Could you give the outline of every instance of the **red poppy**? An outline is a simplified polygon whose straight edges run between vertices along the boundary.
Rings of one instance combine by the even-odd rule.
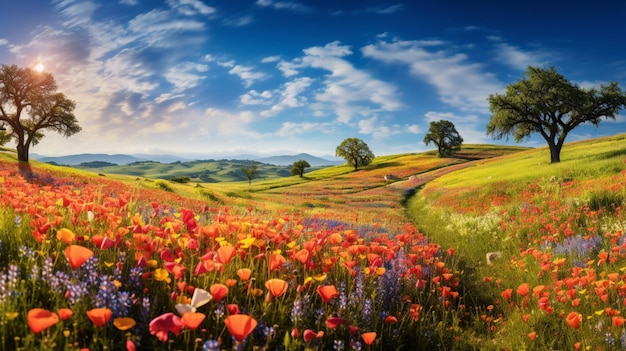
[[[237,271],[237,274],[242,281],[244,281],[244,282],[249,280],[252,272],[251,269],[247,268],[242,268]]]
[[[181,319],[184,325],[191,330],[193,330],[197,329],[202,322],[206,317],[206,315],[202,313],[198,312],[187,312],[182,315],[182,319]]]
[[[346,323],[346,320],[342,318],[336,317],[329,317],[325,322],[327,328],[332,329],[333,329],[341,325]]]
[[[215,283],[217,284],[213,284],[210,288],[210,292],[214,301],[216,302],[220,302],[228,293],[228,287],[223,284]]]
[[[510,301],[512,295],[512,291],[514,291],[510,288],[501,292],[501,296],[505,298],[508,301]]]
[[[105,325],[110,319],[112,316],[112,312],[113,311],[108,308],[97,308],[90,310],[86,311],[86,313],[89,318],[94,324],[97,327],[101,327]]]
[[[331,301],[334,298],[338,297],[339,293],[334,285],[329,285],[325,286],[319,286],[317,290],[323,301],[327,303]]]
[[[368,333],[363,333],[361,336],[365,344],[370,345],[375,341],[377,334],[376,332],[366,332]]]
[[[623,317],[617,316],[613,316],[612,318],[612,322],[613,326],[617,327],[621,327],[624,323],[626,319]]]
[[[240,312],[240,310],[237,304],[227,304],[226,307],[229,315],[234,314],[239,314]]]
[[[169,332],[173,332],[177,336],[185,327],[180,318],[172,313],[168,312],[152,320],[149,325],[149,330],[151,334],[156,336],[160,341],[165,342],[167,341]]]
[[[384,323],[388,325],[397,323],[398,321],[398,319],[394,316],[393,316],[390,315],[385,318]]]
[[[237,341],[241,342],[253,331],[257,324],[256,320],[250,316],[245,314],[236,314],[228,316],[223,320],[229,330],[231,334]]]
[[[33,333],[38,333],[58,323],[59,319],[58,315],[55,313],[44,309],[38,308],[34,308],[29,311],[27,315],[27,319],[28,325],[30,329]]]
[[[315,331],[308,329],[303,332],[303,337],[306,343],[316,338],[320,338],[323,337],[324,333],[323,331],[320,331],[316,333]]]
[[[265,286],[274,297],[279,297],[281,296],[287,291],[288,287],[288,283],[284,280],[274,278],[276,279],[271,279],[267,281],[266,280]]]
[[[236,253],[236,251],[235,247],[228,245],[227,246],[223,246],[219,248],[216,252],[216,261],[223,264],[227,264],[231,259],[235,257]]]
[[[86,261],[94,255],[93,251],[85,247],[78,245],[71,245],[66,248],[64,252],[67,258],[72,269],[76,269],[82,265]]]
[[[527,334],[528,336],[531,340],[535,340],[535,339],[537,335],[537,333],[533,331],[534,332],[531,332]]]
[[[71,309],[67,308],[62,308],[58,310],[58,314],[61,319],[62,320],[66,320],[70,318],[73,314],[73,312]]]
[[[582,320],[582,315],[576,312],[571,312],[567,315],[566,320],[567,324],[571,327],[575,329],[578,329]]]

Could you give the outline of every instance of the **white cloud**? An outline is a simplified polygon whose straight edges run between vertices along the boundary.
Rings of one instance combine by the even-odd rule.
[[[277,56],[269,56],[262,59],[261,62],[264,63],[278,62],[280,60],[280,56],[276,55]]]
[[[395,13],[402,10],[404,8],[404,4],[396,4],[394,5],[384,6],[380,6],[372,8],[367,9],[367,12],[371,12],[379,14],[390,14]]]
[[[184,62],[186,63],[181,63],[171,68],[165,73],[164,78],[174,85],[174,94],[195,87],[206,77],[201,73],[208,71],[208,66],[203,64],[199,64],[191,62]]]
[[[246,93],[240,96],[240,103],[244,105],[267,105],[272,103],[269,99],[273,98],[272,97],[272,93],[266,90],[260,93],[255,90],[251,90]]]
[[[308,77],[301,77],[289,82],[285,83],[282,91],[276,93],[280,100],[268,110],[261,112],[262,117],[271,117],[281,112],[286,109],[300,107],[305,105],[307,101],[306,97],[300,95],[311,85],[313,80]]]
[[[244,81],[245,87],[249,87],[257,81],[261,80],[266,78],[266,74],[261,72],[255,72],[252,67],[241,65],[233,65],[231,69],[227,72],[237,76]]]
[[[292,76],[298,74],[301,69],[310,68],[321,69],[330,72],[323,82],[324,88],[315,95],[315,100],[310,106],[318,116],[323,115],[331,111],[337,116],[337,120],[343,123],[349,123],[354,116],[369,116],[377,111],[394,111],[401,108],[403,104],[399,101],[396,87],[389,83],[377,79],[367,72],[356,68],[343,57],[351,54],[350,48],[335,41],[321,47],[313,47],[303,50],[305,56],[295,59],[290,62],[281,62],[278,66],[285,76]]]
[[[281,136],[290,136],[298,134],[303,134],[319,132],[320,133],[331,133],[335,131],[335,124],[329,122],[321,123],[304,122],[300,123],[294,122],[284,122],[281,127],[276,133],[276,135]]]
[[[243,16],[241,17],[225,19],[222,21],[223,25],[233,27],[241,27],[246,26],[254,22],[253,17],[251,16]]]
[[[391,64],[402,64],[408,66],[412,75],[424,79],[429,83],[434,86],[442,102],[461,110],[488,112],[487,96],[503,90],[502,85],[493,74],[483,71],[483,65],[471,63],[466,55],[457,53],[448,53],[442,50],[434,51],[427,50],[433,43],[424,44],[416,41],[399,41],[389,42],[379,41],[378,43],[362,47],[363,55]]]
[[[275,9],[283,10],[287,10],[297,12],[308,12],[312,10],[309,7],[296,2],[290,1],[285,1],[263,0],[257,0],[256,5],[264,7],[271,7]]]
[[[358,122],[359,129],[359,133],[370,135],[375,139],[385,139],[395,135],[404,134],[406,133],[417,134],[420,130],[417,125],[406,125],[402,126],[395,124],[387,125],[384,120],[382,120],[377,116],[373,116],[367,119],[363,119]]]
[[[524,51],[516,47],[503,43],[501,43],[496,45],[497,50],[496,59],[505,64],[515,69],[518,69],[524,71],[530,66],[540,66],[545,65],[547,54],[540,52],[532,52]]]
[[[205,16],[213,14],[216,12],[215,8],[205,5],[202,1],[198,0],[167,0],[168,5],[175,10],[181,14],[188,16],[198,15],[203,15]]]

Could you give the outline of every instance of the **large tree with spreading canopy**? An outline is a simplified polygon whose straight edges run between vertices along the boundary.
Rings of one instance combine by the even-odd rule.
[[[18,160],[22,162],[29,162],[29,149],[31,145],[36,145],[44,136],[43,130],[49,129],[68,137],[78,132],[82,129],[73,113],[76,103],[66,98],[64,94],[57,91],[57,86],[51,73],[34,71],[29,68],[21,68],[15,65],[3,65],[0,69],[0,124],[2,128],[0,140],[7,140],[11,138],[15,140]]]
[[[348,163],[354,167],[354,170],[357,170],[359,166],[365,166],[370,164],[373,160],[375,156],[364,141],[357,138],[346,138],[336,149],[336,156],[344,158]]]
[[[487,135],[492,135],[496,140],[511,134],[518,143],[533,134],[538,133],[545,139],[549,147],[552,163],[560,163],[560,155],[562,147],[568,134],[575,128],[584,123],[590,123],[597,127],[602,119],[614,119],[619,110],[626,105],[626,96],[615,82],[600,86],[599,90],[594,88],[582,88],[570,82],[553,67],[548,69],[529,67],[521,80],[508,86],[505,93],[492,95],[488,98],[490,109],[493,114],[487,126]]]

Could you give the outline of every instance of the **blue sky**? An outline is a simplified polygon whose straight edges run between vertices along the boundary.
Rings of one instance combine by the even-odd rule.
[[[141,153],[224,156],[240,154],[275,155],[305,152],[318,156],[334,156],[335,147],[348,136],[364,140],[376,156],[430,150],[422,141],[431,121],[450,120],[467,143],[503,143],[485,135],[485,127],[490,117],[487,100],[490,94],[503,93],[506,86],[521,79],[527,66],[553,66],[570,81],[587,88],[615,81],[626,90],[625,2],[620,0],[584,2],[532,0],[522,2],[446,0],[437,1],[323,0],[19,0],[0,4],[0,63],[31,67],[41,63],[56,79],[60,90],[77,103],[75,113],[83,130],[68,139],[50,132],[30,151],[46,155],[64,155],[78,153]],[[568,141],[626,132],[626,111],[614,121],[603,121],[598,129],[586,125],[571,132]],[[545,146],[543,139],[534,138],[521,145]]]

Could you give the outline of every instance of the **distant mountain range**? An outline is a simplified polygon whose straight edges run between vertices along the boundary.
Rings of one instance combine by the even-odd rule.
[[[100,162],[104,162],[117,165],[125,165],[137,162],[151,161],[163,163],[185,162],[194,161],[193,159],[170,155],[158,155],[136,154],[132,155],[120,154],[92,154],[88,153],[60,156],[47,156],[31,153],[30,157],[40,162],[52,163],[60,165],[75,166],[85,163]],[[290,165],[299,160],[305,160],[313,167],[338,165],[345,162],[341,160],[329,160],[304,153],[296,155],[287,155],[258,158],[248,155],[234,156],[230,159],[245,160],[249,160],[279,166],[285,166]]]

